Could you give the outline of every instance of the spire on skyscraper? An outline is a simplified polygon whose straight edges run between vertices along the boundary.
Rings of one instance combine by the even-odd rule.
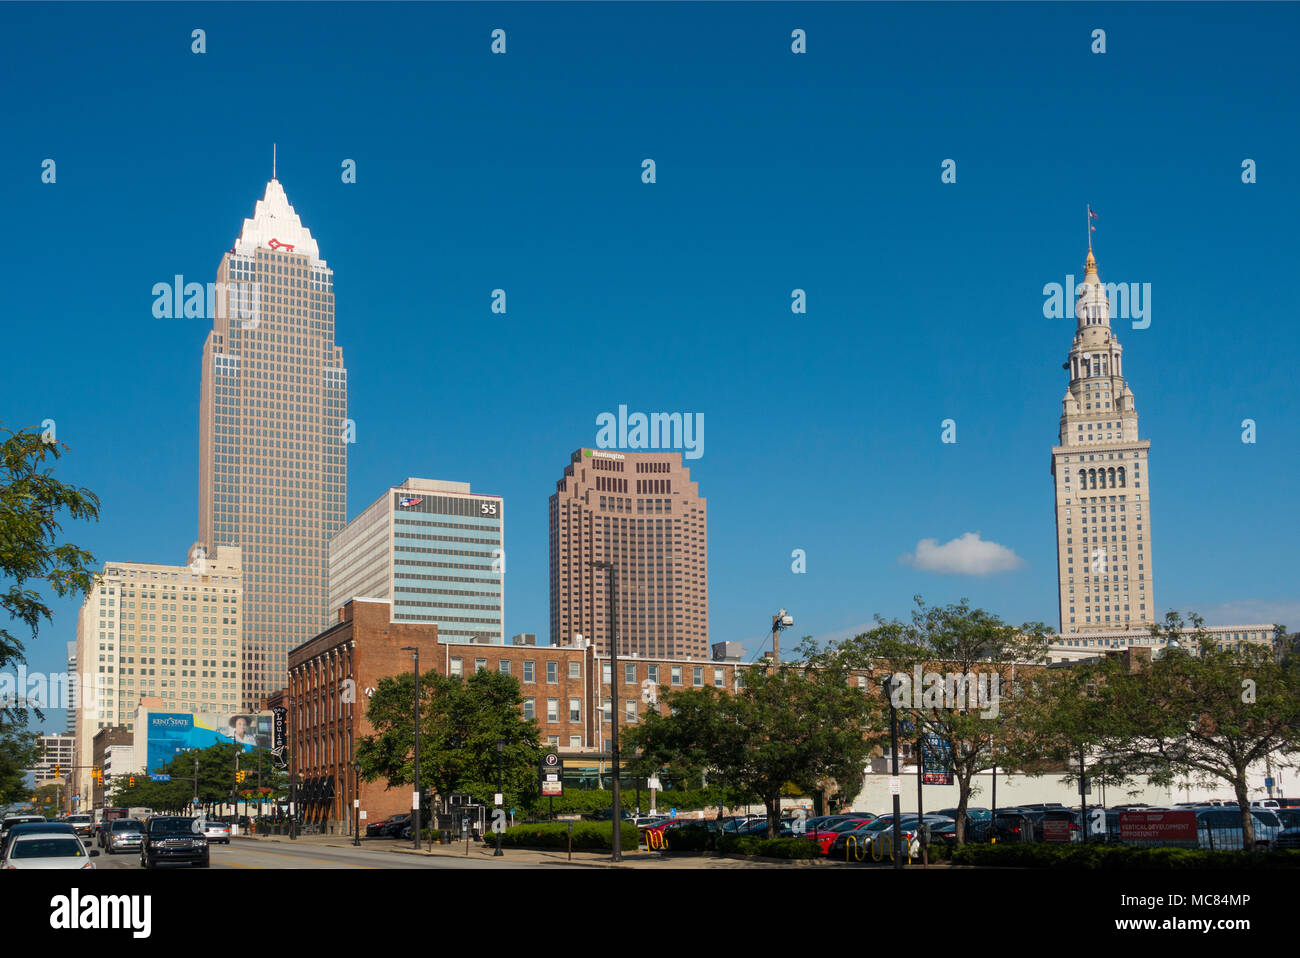
[[[267,185],[263,199],[257,201],[253,217],[244,221],[234,248],[238,254],[253,256],[259,247],[292,251],[310,256],[313,266],[326,266],[325,261],[320,258],[317,243],[288,200],[282,185],[274,177]]]

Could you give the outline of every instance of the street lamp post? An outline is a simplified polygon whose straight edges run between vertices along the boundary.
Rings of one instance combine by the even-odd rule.
[[[498,761],[498,798],[500,803],[496,806],[502,812],[500,826],[497,830],[496,850],[493,857],[503,857],[502,844],[502,833],[504,829],[504,817],[503,773],[502,769],[504,745],[504,741],[498,739],[496,746]]]
[[[353,847],[360,846],[359,831],[359,814],[360,810],[359,801],[359,794],[360,786],[359,777],[361,770],[359,762],[352,762],[352,769],[354,773],[354,792],[353,807],[354,829],[354,836]]]
[[[885,681],[885,688],[890,704],[891,752],[892,771],[891,776],[891,792],[893,792],[893,819],[892,836],[893,865],[895,869],[902,869],[903,861],[900,854],[901,826],[900,793],[892,787],[899,777],[898,748],[898,724],[893,692],[896,679],[892,675]]]
[[[419,715],[420,694],[419,687],[420,678],[419,663],[419,649],[415,647],[402,647],[402,651],[413,651],[415,680],[414,719],[414,781],[412,797],[413,846],[417,851],[420,847],[421,831],[420,786]]]
[[[622,862],[621,835],[621,810],[619,735],[619,720],[617,638],[617,577],[614,562],[590,560],[589,565],[606,571],[609,583],[609,645],[611,668],[610,696],[611,706],[612,805],[612,862]]]
[[[773,660],[775,664],[780,665],[779,636],[780,631],[794,625],[793,617],[787,614],[787,610],[782,607],[777,614],[772,617],[772,630]]]

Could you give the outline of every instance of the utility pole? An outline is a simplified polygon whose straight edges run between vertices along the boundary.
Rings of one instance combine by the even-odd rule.
[[[622,814],[621,801],[619,739],[617,633],[617,573],[613,562],[590,560],[588,565],[606,570],[609,584],[609,645],[611,668],[611,742],[612,764],[612,862],[622,862],[621,835]]]
[[[412,797],[413,845],[416,850],[420,848],[421,834],[420,780],[419,722],[420,718],[420,688],[419,649],[415,647],[403,647],[402,651],[413,651],[415,677],[414,688],[414,783]]]

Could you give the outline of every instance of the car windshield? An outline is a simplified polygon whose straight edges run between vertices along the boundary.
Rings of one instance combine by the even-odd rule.
[[[133,820],[119,820],[111,823],[111,831],[116,832],[125,832],[129,831],[138,832],[142,829],[142,825],[139,821]]]
[[[91,816],[87,815],[72,815],[67,817],[66,821],[71,824],[82,824],[91,822],[92,820]]]
[[[34,838],[16,841],[11,849],[10,858],[17,859],[68,857],[82,857],[84,852],[80,843],[76,838],[69,837]]]
[[[184,818],[161,818],[153,820],[150,824],[150,835],[187,835],[193,833],[192,819]]]

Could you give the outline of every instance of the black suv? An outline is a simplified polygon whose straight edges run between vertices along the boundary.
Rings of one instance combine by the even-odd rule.
[[[158,816],[147,821],[144,826],[141,847],[141,866],[151,869],[161,862],[180,862],[197,865],[205,868],[209,867],[209,851],[207,839],[203,836],[202,821],[192,817]]]

